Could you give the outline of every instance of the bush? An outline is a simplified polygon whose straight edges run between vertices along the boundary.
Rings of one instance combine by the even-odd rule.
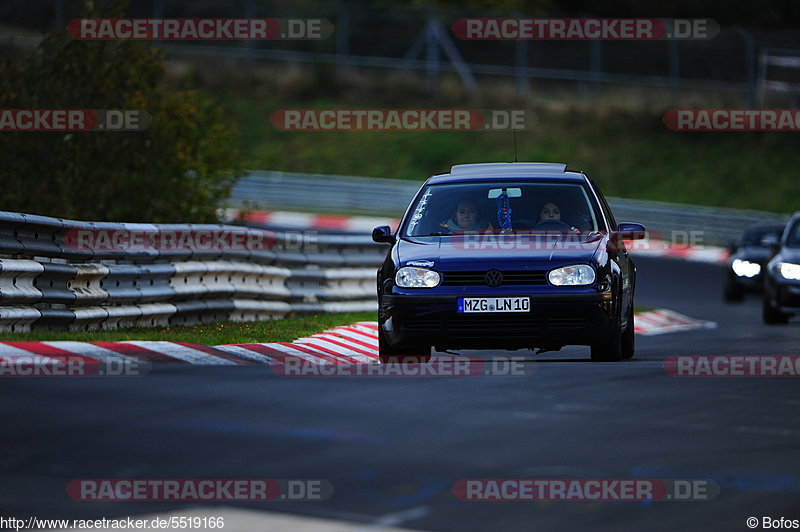
[[[27,56],[5,61],[0,82],[0,108],[93,109],[141,109],[152,115],[152,122],[146,131],[126,132],[0,132],[0,183],[0,209],[84,220],[150,222],[207,222],[215,220],[215,208],[228,194],[241,169],[236,149],[237,135],[234,127],[225,120],[220,107],[206,95],[192,91],[170,91],[165,84],[165,68],[161,51],[145,41],[75,41],[64,32],[55,32],[46,36],[37,51]],[[85,10],[84,17],[123,16],[119,7],[102,14],[91,8]]]

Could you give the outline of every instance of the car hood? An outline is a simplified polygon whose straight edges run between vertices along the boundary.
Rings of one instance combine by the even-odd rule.
[[[453,236],[445,237],[423,237],[400,239],[397,244],[397,256],[400,266],[406,266],[409,262],[439,270],[468,270],[494,268],[506,270],[545,269],[573,263],[588,263],[594,260],[599,250],[605,248],[608,238],[603,235],[501,235],[488,234],[462,238]]]
[[[765,264],[774,255],[773,251],[767,248],[752,246],[748,246],[739,249],[736,253],[731,256],[731,259],[740,259]]]
[[[784,246],[781,250],[779,254],[779,260],[796,264],[800,264],[800,248]]]

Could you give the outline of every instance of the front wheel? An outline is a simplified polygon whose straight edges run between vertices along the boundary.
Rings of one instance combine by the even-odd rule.
[[[424,347],[390,347],[384,335],[383,330],[379,327],[379,358],[381,363],[425,363],[429,361],[431,357],[431,350],[430,346]]]
[[[744,297],[744,293],[743,289],[739,286],[729,277],[728,278],[725,283],[724,292],[724,298],[726,302],[741,302]]]
[[[591,360],[595,362],[615,362],[620,360],[623,356],[623,333],[616,326],[610,336],[609,340],[601,344],[595,344],[590,347],[591,351]]]
[[[635,353],[635,332],[634,319],[635,317],[633,307],[631,307],[625,331],[622,335],[622,359],[632,359]]]
[[[762,312],[762,317],[765,324],[787,324],[790,316],[782,312],[777,308],[772,305],[769,294],[765,294],[763,301]]]

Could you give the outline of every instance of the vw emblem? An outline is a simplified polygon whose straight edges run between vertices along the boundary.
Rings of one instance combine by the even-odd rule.
[[[487,271],[484,278],[486,283],[489,287],[498,287],[502,284],[503,280],[503,276],[501,272],[495,269]]]

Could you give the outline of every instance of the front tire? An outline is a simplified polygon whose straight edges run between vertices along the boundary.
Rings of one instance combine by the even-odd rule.
[[[591,354],[591,360],[594,362],[615,362],[620,360],[623,356],[623,334],[620,330],[619,326],[615,326],[610,336],[609,340],[604,343],[590,346]]]
[[[728,278],[725,283],[724,292],[724,298],[726,302],[741,302],[744,298],[744,293],[743,289],[739,286],[729,277]]]
[[[762,316],[764,323],[769,324],[787,324],[790,316],[782,312],[777,308],[772,305],[769,294],[765,294],[763,299]]]
[[[626,328],[622,336],[622,359],[632,359],[635,353],[635,328],[634,323],[635,315],[632,307],[631,306]]]
[[[431,350],[430,346],[424,347],[391,347],[386,339],[382,329],[379,327],[379,358],[381,363],[428,363],[431,357]]]

